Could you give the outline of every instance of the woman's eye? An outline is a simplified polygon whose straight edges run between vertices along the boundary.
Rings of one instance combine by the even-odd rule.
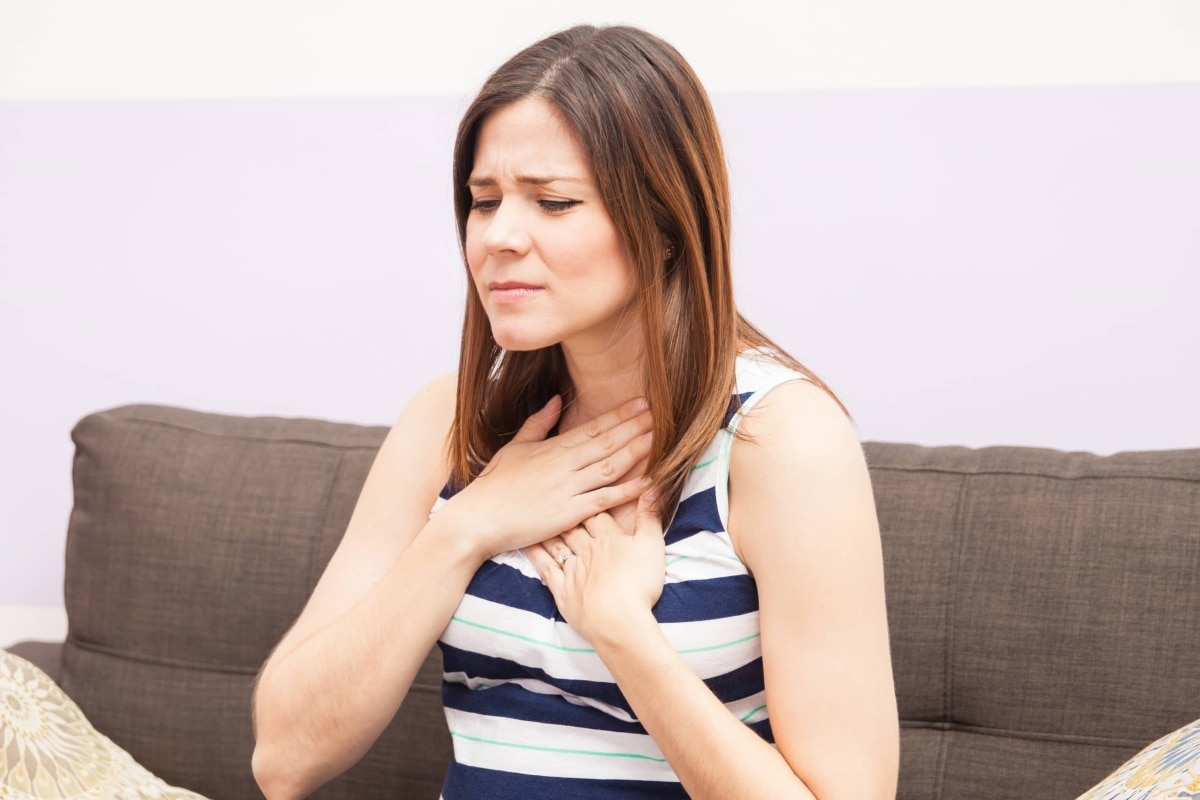
[[[550,213],[559,213],[564,212],[578,205],[583,201],[573,200],[557,200],[543,199],[538,201],[541,208]]]
[[[500,206],[500,201],[492,199],[474,199],[470,207],[470,211],[486,215],[495,211]]]

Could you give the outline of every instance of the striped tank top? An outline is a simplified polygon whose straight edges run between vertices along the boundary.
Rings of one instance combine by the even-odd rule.
[[[566,798],[583,800],[637,797],[687,798],[678,778],[630,708],[606,667],[590,646],[559,614],[551,594],[522,550],[495,555],[478,570],[439,641],[444,660],[443,702],[455,753],[442,790],[443,800]],[[663,594],[652,611],[669,642],[731,712],[768,742],[773,742],[766,701],[759,632],[757,587],[735,552],[727,532],[729,459],[735,430],[742,416],[774,385],[804,377],[770,360],[743,354],[737,361],[736,388],[726,420],[687,480],[675,515],[666,531],[666,573]],[[433,508],[435,512],[450,496],[446,491]]]

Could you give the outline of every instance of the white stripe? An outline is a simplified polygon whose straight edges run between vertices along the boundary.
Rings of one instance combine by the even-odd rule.
[[[639,721],[624,709],[603,702],[589,697],[584,697],[563,691],[554,686],[533,678],[502,680],[491,680],[484,678],[471,677],[460,671],[443,673],[443,678],[446,682],[464,685],[472,690],[484,690],[507,684],[517,685],[528,691],[545,695],[556,695],[573,704],[592,708],[621,721],[633,723]]]
[[[441,638],[449,646],[470,652],[496,655],[521,664],[536,665],[554,678],[612,682],[612,676],[586,640],[566,623],[547,619],[536,614],[466,594]]]
[[[666,583],[675,583],[687,581],[731,577],[748,574],[745,565],[738,559],[727,534],[722,533],[702,532],[668,545],[666,549]]]
[[[499,680],[495,681],[471,677],[460,671],[444,673],[443,678],[447,683],[460,684],[474,691],[491,689],[501,685],[512,684],[534,693],[560,697],[570,703],[595,709],[623,722],[638,723],[637,718],[622,709],[591,698],[583,697],[565,692],[547,683],[534,679]],[[768,718],[765,691],[759,691],[752,695],[725,704],[730,713],[745,723],[756,723]]]
[[[677,781],[677,777],[649,735],[581,729],[552,724],[486,716],[447,708],[447,721],[454,740],[455,758],[459,763],[473,767],[552,777],[595,779],[611,779],[618,776],[623,779],[654,781]]]
[[[516,550],[498,554],[491,559],[494,563],[511,567],[527,578],[531,578],[543,583],[540,575],[524,550]]]
[[[748,697],[725,704],[729,712],[744,723],[756,723],[768,718],[768,713],[766,707],[766,695],[764,690]]]
[[[525,665],[536,665],[553,678],[613,683],[611,674],[587,641],[566,623],[548,620],[536,614],[472,596],[466,595],[441,638],[447,645],[470,652],[494,655]],[[706,679],[727,673],[759,657],[761,650],[758,634],[758,611],[741,615],[693,622],[667,623],[659,625],[665,637],[699,676]]]
[[[751,612],[743,615],[695,622],[660,624],[660,628],[667,639],[694,672],[703,679],[720,676],[739,668],[761,656],[761,644],[758,625],[758,612]]]

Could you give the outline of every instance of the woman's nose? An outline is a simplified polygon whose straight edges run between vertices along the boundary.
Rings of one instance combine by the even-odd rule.
[[[492,253],[510,252],[521,253],[528,249],[530,238],[527,221],[518,201],[511,200],[501,202],[489,218],[481,240],[487,250]]]

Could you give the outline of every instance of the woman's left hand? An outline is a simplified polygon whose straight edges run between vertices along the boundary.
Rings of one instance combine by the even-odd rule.
[[[591,642],[594,634],[620,625],[634,614],[648,612],[661,596],[665,575],[665,545],[661,520],[654,492],[646,492],[639,498],[632,532],[626,531],[606,512],[589,518],[572,530],[527,548],[526,552],[550,590],[562,615],[574,629]]]

